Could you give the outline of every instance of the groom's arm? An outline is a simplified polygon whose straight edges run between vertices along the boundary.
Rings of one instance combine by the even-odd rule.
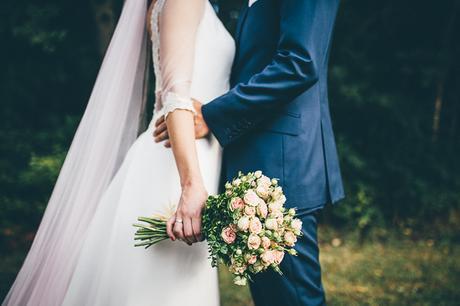
[[[237,85],[224,95],[203,106],[202,110],[205,121],[222,146],[226,146],[241,137],[262,122],[285,104],[290,102],[299,95],[317,82],[318,78],[315,61],[312,57],[312,35],[313,23],[318,0],[281,0],[280,37],[276,53],[271,63],[259,73],[255,75],[246,83]]]

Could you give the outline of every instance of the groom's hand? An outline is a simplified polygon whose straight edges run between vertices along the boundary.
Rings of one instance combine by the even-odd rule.
[[[202,112],[202,103],[196,100],[193,100],[194,107],[196,112],[196,115],[194,120],[195,126],[195,138],[198,139],[204,138],[208,136],[210,132],[209,128],[206,123],[203,117]],[[171,146],[164,116],[162,116],[155,122],[155,130],[153,134],[156,142],[160,142],[165,141],[165,147],[170,148]]]
[[[203,240],[201,229],[201,220],[202,212],[206,202],[208,195],[204,187],[200,184],[193,184],[183,187],[181,196],[176,213],[167,223],[167,232],[169,237],[173,240],[179,239],[190,245],[193,243],[198,242]]]

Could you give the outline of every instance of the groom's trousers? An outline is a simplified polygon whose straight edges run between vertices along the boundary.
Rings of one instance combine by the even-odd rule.
[[[251,292],[256,306],[308,306],[325,305],[325,301],[324,292],[321,279],[321,270],[319,260],[319,250],[317,240],[317,213],[314,212],[303,215],[299,212],[299,216],[303,223],[303,235],[297,242],[295,248],[298,252],[298,256],[292,256],[287,254],[281,264],[282,276],[272,270],[254,275],[251,283]]]

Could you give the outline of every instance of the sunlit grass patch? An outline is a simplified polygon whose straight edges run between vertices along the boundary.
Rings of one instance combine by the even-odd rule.
[[[328,305],[393,305],[397,306],[414,305],[459,305],[460,295],[458,288],[460,281],[460,247],[455,245],[438,245],[434,240],[421,240],[416,242],[406,239],[400,241],[395,237],[384,243],[374,242],[366,242],[362,245],[357,243],[354,238],[329,238],[329,232],[328,237],[321,237],[321,259],[323,270],[323,281],[327,295]],[[222,306],[253,306],[248,289],[234,286],[231,278],[224,268],[220,268]]]

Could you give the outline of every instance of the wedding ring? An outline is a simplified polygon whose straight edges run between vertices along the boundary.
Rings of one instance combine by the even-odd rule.
[[[181,219],[176,219],[175,222],[178,223],[183,223],[183,220]]]

